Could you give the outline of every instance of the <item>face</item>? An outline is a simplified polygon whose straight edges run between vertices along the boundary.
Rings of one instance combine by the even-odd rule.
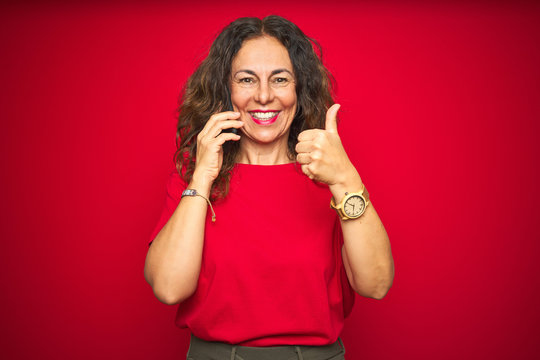
[[[267,144],[274,143],[287,145],[288,134],[295,114],[297,103],[293,70],[287,49],[276,39],[272,37],[265,36],[245,41],[233,60],[231,75],[231,100],[235,111],[241,112],[241,119],[244,123],[242,130],[244,134],[242,141],[249,141],[261,144]]]

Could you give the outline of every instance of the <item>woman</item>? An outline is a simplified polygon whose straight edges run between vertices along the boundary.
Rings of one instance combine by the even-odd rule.
[[[283,359],[343,359],[344,348],[338,336],[354,302],[354,293],[377,299],[384,297],[393,282],[393,262],[388,237],[356,169],[349,160],[340,140],[336,125],[339,105],[333,104],[329,75],[313,48],[313,44],[296,25],[278,16],[263,18],[241,18],[228,25],[213,43],[208,56],[190,78],[185,88],[178,124],[178,150],[175,157],[178,169],[169,179],[167,204],[154,233],[145,264],[145,277],[159,300],[167,304],[179,304],[177,326],[190,328],[192,335],[188,358],[199,359]]]

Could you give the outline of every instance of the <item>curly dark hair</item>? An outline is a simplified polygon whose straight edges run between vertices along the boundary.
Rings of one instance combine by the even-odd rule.
[[[308,37],[293,23],[279,16],[271,15],[262,19],[251,17],[239,18],[224,28],[214,41],[207,56],[198,67],[185,84],[180,101],[176,143],[177,147],[174,157],[176,167],[186,183],[190,182],[195,168],[197,144],[197,136],[211,116],[216,113],[228,110],[229,86],[231,79],[231,68],[233,59],[245,41],[266,35],[276,38],[288,51],[293,68],[296,86],[297,108],[291,127],[288,140],[288,154],[292,161],[296,155],[295,147],[299,133],[307,129],[324,128],[326,111],[333,103],[333,78],[322,62],[322,50],[318,42]],[[212,186],[211,197],[214,200],[227,196],[231,171],[236,163],[240,142],[228,141],[223,146],[223,163],[219,175]]]

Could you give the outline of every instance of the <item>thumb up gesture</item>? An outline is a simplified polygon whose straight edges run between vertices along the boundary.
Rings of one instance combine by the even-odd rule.
[[[301,164],[302,172],[311,179],[328,184],[329,186],[345,184],[351,177],[360,178],[354,166],[350,161],[341,142],[337,129],[337,113],[340,107],[340,104],[335,104],[327,110],[325,129],[312,129],[301,132],[298,137],[298,142],[296,146],[297,156],[297,161]]]

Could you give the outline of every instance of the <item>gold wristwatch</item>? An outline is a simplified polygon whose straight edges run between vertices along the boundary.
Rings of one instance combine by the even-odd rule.
[[[364,213],[366,209],[369,204],[369,194],[367,190],[363,184],[363,189],[359,192],[349,193],[345,192],[345,196],[339,204],[335,205],[333,198],[332,198],[329,206],[337,211],[342,220],[346,220],[359,218]]]

